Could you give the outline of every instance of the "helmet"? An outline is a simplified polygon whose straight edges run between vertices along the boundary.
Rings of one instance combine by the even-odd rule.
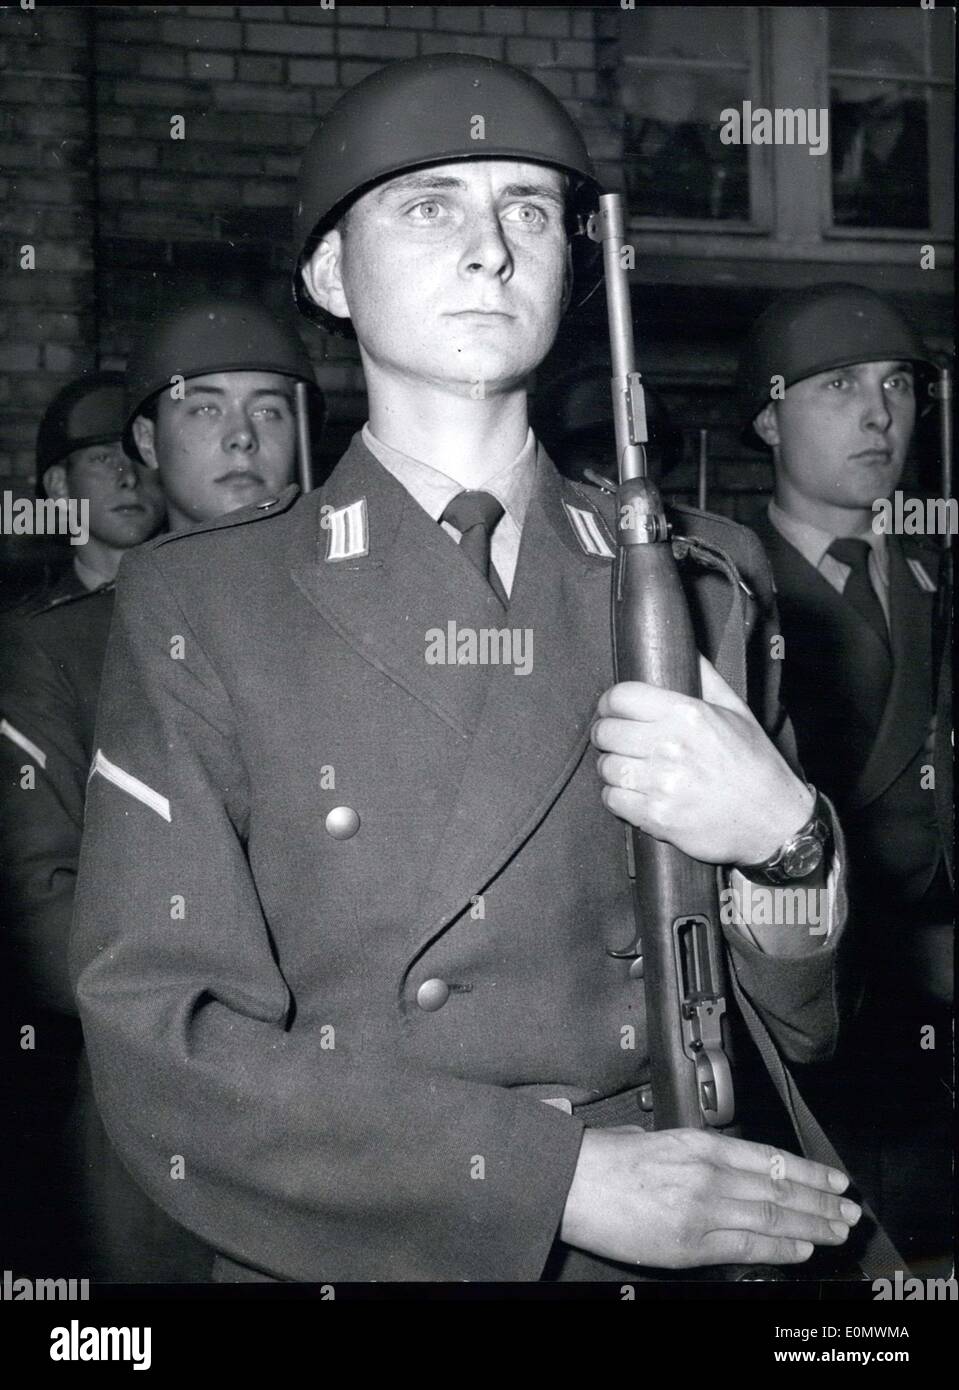
[[[116,372],[100,372],[91,374],[69,384],[56,395],[46,409],[39,428],[36,447],[37,469],[39,475],[74,451],[91,445],[117,442],[121,437],[124,421],[123,375]]]
[[[307,318],[348,336],[354,336],[349,321],[330,315],[313,302],[301,281],[300,270],[319,240],[355,199],[378,183],[404,171],[457,160],[508,159],[545,164],[565,171],[572,178],[568,208],[572,223],[597,207],[599,188],[583,138],[561,102],[527,73],[492,59],[459,54],[442,54],[393,62],[363,79],[338,100],[315,132],[302,157],[294,229],[297,257],[293,282],[294,300]],[[573,237],[574,281],[577,293],[594,288],[601,275],[601,249],[582,234]],[[483,139],[473,136],[479,115],[484,120]]]
[[[742,405],[743,441],[755,445],[760,442],[751,424],[769,400],[771,376],[781,375],[785,388],[821,372],[870,361],[905,360],[931,370],[932,365],[920,338],[904,316],[884,297],[860,285],[833,282],[792,291],[775,299],[752,325],[741,355],[735,388]]]
[[[311,388],[311,417],[322,420],[323,398],[315,380],[311,361],[294,327],[254,299],[213,296],[192,300],[173,309],[145,325],[131,351],[127,368],[123,443],[128,452],[139,458],[132,432],[132,423],[149,401],[170,385],[175,374],[187,379],[216,372],[245,371],[275,372],[306,382]]]

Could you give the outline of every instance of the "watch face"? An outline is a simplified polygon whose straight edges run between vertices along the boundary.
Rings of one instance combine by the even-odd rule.
[[[810,835],[801,839],[798,843],[790,847],[783,858],[782,869],[790,879],[806,877],[820,867],[823,857],[823,844],[814,836]]]

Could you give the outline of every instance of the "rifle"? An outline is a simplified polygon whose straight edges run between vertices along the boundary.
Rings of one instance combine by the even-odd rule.
[[[726,1127],[734,1118],[734,1096],[724,1028],[726,1005],[716,869],[635,828],[627,827],[627,855],[637,928],[635,945],[621,954],[642,961],[656,1129]],[[603,247],[612,358],[612,398],[619,469],[617,550],[612,585],[613,650],[617,681],[637,680],[697,697],[701,696],[698,653],[660,493],[648,477],[644,445],[648,437],[641,375],[636,369],[628,281],[622,255],[624,233],[621,195],[605,194],[588,223],[587,234]]]
[[[314,485],[313,476],[310,428],[310,416],[308,388],[306,382],[297,380],[294,387],[296,408],[297,455],[298,482],[303,493],[311,491]]]

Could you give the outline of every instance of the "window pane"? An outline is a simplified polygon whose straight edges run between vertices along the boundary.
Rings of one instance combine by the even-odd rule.
[[[728,6],[696,7],[647,6],[623,13],[621,24],[622,50],[642,58],[668,57],[694,59],[700,58],[741,64],[744,60],[746,47],[745,25],[742,7]]]
[[[749,222],[751,213],[749,148],[720,142],[721,112],[730,107],[740,110],[749,88],[751,53],[743,7],[650,7],[624,12],[620,19],[620,64],[617,72],[618,98],[623,114],[625,189],[631,213],[641,217]]]
[[[930,71],[927,61],[923,12],[919,9],[884,7],[878,9],[854,8],[829,8],[830,65],[832,69],[854,69],[925,77]]]
[[[879,78],[872,82],[852,78],[831,87],[831,136],[834,222],[838,226],[925,228],[929,223],[929,175],[927,94],[922,88]]]
[[[748,147],[721,143],[719,113],[728,106],[740,110],[746,93],[746,75],[731,73],[654,72],[647,70],[631,74],[622,91],[624,110],[624,175],[628,204],[633,215],[714,220],[748,220],[750,215]]]
[[[834,223],[838,226],[921,229],[930,227],[930,176],[943,177],[938,154],[935,171],[931,167],[930,148],[938,150],[948,103],[945,99],[952,68],[952,15],[913,7],[871,9],[857,8],[829,8],[830,122]]]

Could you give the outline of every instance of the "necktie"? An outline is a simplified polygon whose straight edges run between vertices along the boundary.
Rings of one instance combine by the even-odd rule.
[[[874,732],[878,730],[886,703],[892,677],[892,664],[887,627],[882,609],[868,575],[869,544],[865,540],[847,539],[833,540],[828,553],[851,568],[841,596],[880,637],[882,645],[859,653],[863,717]],[[869,751],[863,748],[860,755],[864,760]]]
[[[881,604],[869,578],[868,563],[871,548],[868,542],[861,539],[844,538],[835,540],[829,545],[828,554],[851,568],[843,590],[843,596],[870,625],[881,639],[885,648],[889,651],[889,639],[887,625]]]
[[[492,532],[504,513],[501,503],[490,494],[480,491],[463,491],[453,498],[440,518],[461,532],[460,549],[488,583],[504,608],[508,607],[508,600],[499,575],[490,560],[490,540]]]

